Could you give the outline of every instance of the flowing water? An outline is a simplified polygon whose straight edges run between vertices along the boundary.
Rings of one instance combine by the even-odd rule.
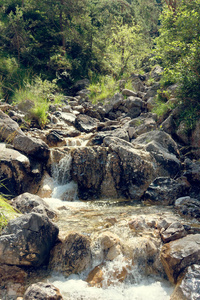
[[[92,266],[88,266],[88,269],[77,275],[71,275],[67,278],[60,274],[54,273],[47,279],[58,287],[64,299],[77,300],[114,300],[144,300],[169,300],[174,287],[164,280],[159,265],[154,273],[148,266],[148,254],[145,249],[149,247],[148,241],[150,241],[150,245],[155,242],[156,247],[160,248],[160,244],[156,242],[158,239],[158,234],[152,224],[163,218],[178,219],[171,207],[144,206],[140,203],[128,202],[123,199],[112,200],[110,199],[105,199],[97,201],[79,201],[77,198],[77,184],[71,181],[70,174],[71,156],[67,155],[57,163],[53,165],[52,173],[54,178],[51,197],[44,200],[53,208],[57,211],[58,217],[56,221],[60,231],[59,233],[60,237],[64,237],[70,232],[76,232],[90,237],[93,242],[92,251]],[[109,232],[119,237],[123,251],[120,250],[118,255],[114,259],[105,261],[102,268],[103,278],[100,287],[94,286],[90,286],[86,281],[89,272],[96,266],[101,264],[103,260],[103,251],[100,244],[97,242],[100,234]],[[125,268],[128,275],[122,280],[116,279],[116,269],[119,274]],[[137,220],[139,226],[136,230],[132,230],[129,225],[132,220]],[[136,260],[140,258],[140,263]],[[68,199],[74,201],[66,201]]]

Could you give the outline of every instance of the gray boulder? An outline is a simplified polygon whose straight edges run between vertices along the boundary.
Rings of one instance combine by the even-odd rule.
[[[22,213],[25,214],[32,212],[34,212],[41,213],[46,215],[50,218],[54,218],[56,215],[56,214],[41,197],[26,192],[11,200],[11,204]]]
[[[176,199],[175,203],[175,207],[180,214],[186,216],[186,217],[195,218],[200,221],[200,201],[196,199],[190,197],[190,196],[187,196],[183,197]]]
[[[190,187],[185,179],[186,178],[180,178],[176,180],[172,179],[168,177],[158,177],[150,184],[148,188],[144,194],[144,200],[151,203],[157,204],[168,205],[172,205],[178,197],[180,197],[188,193]]]
[[[166,244],[162,247],[160,257],[166,273],[171,283],[176,283],[177,281],[178,276],[188,267],[199,262],[200,260],[200,234],[191,235],[188,235],[187,236],[177,240],[170,242]]]
[[[87,115],[83,114],[81,114],[77,116],[75,124],[75,127],[82,132],[90,133],[91,132],[95,131],[97,129],[97,125],[99,122],[99,120],[91,117]]]
[[[54,286],[54,285],[50,283],[38,282],[39,283],[32,284],[26,291],[24,295],[23,300],[62,300],[63,298],[61,294],[60,293],[59,289]]]
[[[39,139],[34,138],[23,135],[19,136],[16,136],[13,141],[13,145],[15,149],[20,151],[24,153],[29,156],[31,156],[38,159],[43,161],[47,161],[50,153],[49,148],[46,143]]]
[[[157,177],[164,176],[169,176],[174,177],[180,172],[181,168],[181,164],[178,158],[179,153],[178,151],[178,147],[176,143],[170,136],[170,135],[162,131],[156,130],[142,134],[131,142],[135,147],[139,148],[151,153],[154,158],[156,162],[157,170]]]
[[[13,139],[17,136],[24,135],[24,134],[17,123],[11,119],[8,115],[4,113],[0,110],[0,142],[4,142],[4,141],[8,143],[12,143]]]
[[[144,101],[140,99],[142,98],[136,97],[131,96],[129,97],[125,100],[124,106],[127,108],[127,112],[128,110],[127,116],[128,116],[132,118],[135,118],[139,116],[140,115],[144,108]]]
[[[81,272],[90,266],[92,257],[91,253],[90,244],[90,239],[86,236],[76,233],[69,233],[64,240],[57,244],[52,250],[51,255],[51,259],[49,264],[49,268],[54,271],[63,273],[65,276],[69,276],[71,274],[76,274]]]
[[[51,249],[54,245],[58,235],[58,227],[51,222],[46,216],[39,214],[35,213],[31,213],[19,217],[13,220],[11,220],[1,234],[0,239],[0,263],[12,265],[25,266],[39,266],[43,264],[47,261]]]

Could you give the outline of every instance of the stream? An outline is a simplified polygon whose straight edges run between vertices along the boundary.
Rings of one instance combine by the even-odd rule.
[[[77,199],[77,187],[76,183],[70,180],[70,165],[71,163],[70,154],[62,160],[58,164],[54,164],[52,171],[53,180],[50,183],[52,191],[51,197],[43,199],[48,203],[50,207],[57,211],[58,216],[56,222],[59,228],[59,237],[63,238],[70,232],[76,232],[90,237],[92,241],[92,264],[80,274],[73,274],[68,277],[64,277],[61,273],[52,273],[46,280],[52,283],[59,289],[65,300],[81,300],[85,299],[92,300],[114,300],[141,300],[145,299],[154,300],[169,300],[174,288],[163,276],[163,271],[157,257],[155,263],[148,267],[149,260],[148,253],[145,249],[149,247],[153,241],[158,253],[162,243],[158,242],[158,233],[155,229],[154,224],[159,220],[164,218],[176,220],[181,218],[174,211],[172,207],[153,206],[127,201],[124,199],[103,199],[94,201],[81,201]],[[120,238],[120,244],[123,245],[122,250],[114,259],[104,261],[102,271],[103,275],[103,279],[100,286],[91,286],[85,281],[90,271],[103,262],[103,253],[101,248],[101,244],[97,243],[99,235],[108,231]],[[125,268],[128,274],[123,281],[116,278],[116,269],[119,273]],[[139,223],[135,231],[129,225],[134,220]],[[155,272],[153,268],[157,265]],[[69,197],[71,201],[66,201]],[[67,180],[68,184],[64,184]]]

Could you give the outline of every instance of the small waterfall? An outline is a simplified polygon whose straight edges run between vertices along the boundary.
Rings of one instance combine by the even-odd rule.
[[[54,198],[64,201],[72,201],[76,199],[77,197],[77,185],[75,182],[71,180],[71,173],[70,175],[72,158],[70,152],[68,152],[57,162],[52,160],[52,176],[54,180],[54,186],[53,191],[51,197]]]

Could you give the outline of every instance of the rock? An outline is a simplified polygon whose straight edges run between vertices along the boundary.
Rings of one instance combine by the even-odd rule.
[[[190,218],[195,218],[200,221],[200,201],[196,199],[189,197],[191,196],[186,196],[184,197],[178,198],[175,202],[175,207],[181,215],[183,215]]]
[[[137,93],[131,90],[125,89],[122,90],[122,95],[129,96],[137,97]]]
[[[171,135],[174,135],[176,126],[175,127],[175,122],[173,117],[171,113],[167,118],[167,119],[164,120],[160,126],[161,129],[162,127],[162,131],[163,130],[167,133]]]
[[[70,233],[65,237],[64,241],[57,243],[51,253],[50,263],[49,264],[49,268],[54,271],[63,273],[66,276],[77,273],[81,272],[85,269],[89,267],[91,263],[91,258],[90,239],[86,236],[82,235],[78,233]]]
[[[197,121],[196,125],[192,133],[191,140],[192,152],[197,160],[198,159],[200,158],[200,121]]]
[[[166,243],[182,238],[187,235],[187,233],[184,227],[181,223],[177,222],[174,222],[165,230],[161,232],[161,237],[163,242]]]
[[[129,97],[125,100],[124,106],[126,107],[128,111],[127,116],[132,117],[130,118],[135,118],[139,116],[143,110],[144,108],[144,103],[140,98],[131,96]]]
[[[0,181],[4,183],[0,186],[0,191],[5,194],[10,194],[13,196],[18,195],[26,191],[35,192],[37,184],[40,179],[40,177],[31,170],[30,160],[24,155],[13,149],[7,148],[6,144],[0,144]]]
[[[103,254],[103,259],[109,260],[111,261],[115,259],[116,257],[122,253],[121,245],[120,244],[120,240],[118,236],[108,231],[106,231],[99,235],[97,240],[95,241],[96,245],[96,247],[98,247],[102,250]]]
[[[168,205],[172,205],[178,197],[182,196],[189,191],[189,186],[187,182],[184,178],[180,178],[176,180],[166,177],[161,177],[157,178],[150,184],[143,197],[144,201],[145,201],[156,204]]]
[[[146,94],[144,98],[144,101],[148,100],[150,97],[155,97],[157,93],[157,91],[160,87],[160,83],[155,83],[154,85],[150,87]]]
[[[150,111],[153,109],[156,104],[156,101],[154,97],[149,97],[146,103],[147,110]],[[145,100],[146,96],[146,94],[144,97]]]
[[[26,271],[16,266],[12,266],[3,264],[1,265],[0,266],[0,288],[1,286],[0,293],[1,299],[8,299],[7,297],[11,297],[9,299],[16,299],[17,296],[23,296],[23,295],[25,291],[25,285],[27,280],[28,274]]]
[[[148,227],[144,218],[143,217],[139,217],[134,219],[130,221],[129,220],[128,226],[129,224],[129,228],[135,231],[142,231],[146,228]]]
[[[58,233],[58,229],[46,216],[35,213],[31,213],[19,217],[13,220],[9,221],[8,225],[3,231],[0,237],[0,263],[12,265],[25,266],[39,266],[44,263],[45,263],[49,256],[50,251],[54,244],[57,238]]]
[[[44,215],[45,213],[49,218],[53,218],[57,215],[56,214],[48,205],[43,199],[36,195],[31,194],[26,192],[15,198],[11,200],[11,204],[22,213],[24,214],[32,212],[36,212],[39,213],[39,211],[44,211]]]
[[[187,268],[186,274],[184,276],[181,282],[176,288],[173,294],[170,299],[171,300],[183,300],[192,299],[196,300],[200,299],[200,265],[196,264],[193,265]]]
[[[132,144],[136,147],[142,149],[151,153],[151,154],[154,158],[156,162],[157,171],[157,176],[169,176],[173,177],[175,176],[180,172],[181,168],[181,164],[178,158],[177,159],[178,154],[179,156],[178,147],[175,141],[166,133],[162,131],[157,130],[153,130],[155,131],[148,132],[141,135],[134,140],[132,140]]]
[[[161,260],[168,278],[172,283],[176,283],[178,276],[184,271],[186,267],[190,266],[199,262],[200,258],[200,234],[191,235],[188,235],[187,236],[177,240],[170,242],[166,244],[162,247],[160,257],[161,255]]]
[[[8,143],[12,143],[15,137],[18,136],[23,136],[24,134],[17,123],[11,119],[8,115],[4,113],[0,110],[0,142],[4,142],[4,141]]]
[[[128,274],[129,268],[128,264],[124,266],[120,267],[116,265],[111,269],[104,263],[97,266],[89,273],[87,278],[86,281],[87,281],[89,286],[92,287],[99,287],[97,288],[103,287],[107,287],[113,285],[119,284],[119,282],[123,282],[126,278]]]
[[[32,284],[26,291],[24,295],[23,300],[62,300],[63,298],[61,294],[60,293],[59,289],[57,289],[54,285],[50,283],[38,282],[39,283]]]
[[[158,65],[154,67],[151,72],[151,77],[157,81],[159,81],[161,78],[162,74],[164,70],[161,66]]]
[[[54,113],[56,117],[58,117],[67,124],[70,125],[74,125],[76,121],[76,117],[73,113],[61,112],[57,112],[55,113]]]
[[[141,92],[145,92],[146,90],[145,86],[144,85],[141,80],[137,77],[132,80],[132,85],[134,89],[138,92],[140,91]]]
[[[123,195],[129,198],[137,200],[140,199],[148,187],[151,181],[154,177],[154,167],[152,162],[152,158],[150,156],[148,152],[143,151],[133,148],[132,144],[117,138],[111,137],[104,137],[104,144],[109,147],[109,151],[111,151],[117,154],[120,160],[120,170],[121,168],[120,176],[119,187]]]
[[[175,132],[176,132],[176,134],[179,140],[183,143],[187,145],[189,144],[189,135],[187,131],[187,126],[185,122],[183,120],[179,125]]]
[[[105,169],[107,157],[107,150],[104,148],[96,146],[92,148],[88,147],[83,147],[74,149],[72,153],[72,172],[71,172],[73,180],[78,183],[79,191],[79,195],[82,199],[86,199],[95,195],[97,198],[100,194],[100,187],[105,173]]]
[[[128,132],[130,139],[136,138],[140,135],[156,129],[156,122],[155,117],[153,114],[149,113],[142,114],[138,117],[133,119],[125,124],[124,127]]]
[[[184,163],[185,167],[185,169],[183,174],[187,179],[188,181],[191,185],[191,191],[190,196],[191,194],[193,198],[198,198],[196,199],[200,200],[200,163],[199,161],[191,161],[191,160],[187,158]]]
[[[87,133],[95,131],[97,129],[97,125],[99,121],[98,119],[95,119],[89,116],[82,114],[81,114],[77,116],[75,125],[77,129],[83,132],[85,132]]]
[[[27,155],[39,159],[37,160],[47,161],[50,153],[49,148],[46,143],[39,139],[34,138],[23,135],[24,136],[16,136],[13,141],[13,145],[15,149],[20,151],[26,154]]]
[[[88,79],[80,79],[82,80],[78,80],[74,85],[72,88],[73,93],[75,94],[79,91],[84,89],[88,87],[90,83]]]
[[[21,110],[22,112],[26,112],[26,113],[30,111],[35,105],[34,101],[26,99],[27,100],[25,100],[21,102],[17,105],[17,109]]]
[[[58,131],[54,130],[50,131],[46,136],[46,141],[48,146],[51,147],[58,147],[66,145],[66,143],[64,139],[59,133]]]

